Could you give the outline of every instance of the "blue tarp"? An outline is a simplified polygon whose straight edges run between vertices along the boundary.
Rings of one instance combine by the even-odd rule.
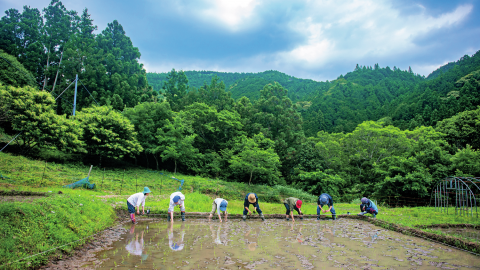
[[[89,183],[89,177],[87,177],[85,178],[80,180],[74,183],[68,185],[62,186],[65,188],[71,188],[73,189],[79,187],[83,187],[89,189],[93,189],[95,188],[95,184],[93,184]]]

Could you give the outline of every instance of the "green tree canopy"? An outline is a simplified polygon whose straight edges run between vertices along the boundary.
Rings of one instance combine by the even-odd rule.
[[[76,118],[79,122],[84,131],[83,140],[86,144],[88,154],[100,157],[100,163],[102,157],[107,157],[116,159],[121,158],[127,155],[138,155],[143,149],[136,137],[137,134],[133,125],[130,120],[112,108],[107,106],[95,106],[97,107],[84,108],[76,114]]]

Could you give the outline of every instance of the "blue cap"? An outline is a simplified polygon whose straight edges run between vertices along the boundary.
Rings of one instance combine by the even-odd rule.
[[[143,193],[146,194],[147,193],[151,193],[150,189],[148,187],[144,187]]]
[[[173,243],[171,246],[172,249],[174,250],[178,250],[180,247],[181,246],[176,243]]]
[[[328,202],[328,198],[326,196],[322,196],[320,197],[320,201],[322,204],[326,204]]]
[[[173,198],[173,202],[176,203],[180,200],[180,196],[176,195],[178,196],[176,196]]]
[[[219,208],[220,208],[221,211],[226,211],[227,206],[228,204],[226,200],[223,200],[220,204]]]

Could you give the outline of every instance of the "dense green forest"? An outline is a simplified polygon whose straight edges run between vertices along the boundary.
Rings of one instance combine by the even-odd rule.
[[[426,78],[408,70],[386,67],[357,65],[353,71],[327,83],[298,79],[276,71],[257,73],[227,73],[203,71],[173,71],[163,74],[148,74],[139,62],[140,54],[117,20],[111,23],[97,35],[87,8],[79,16],[76,11],[67,10],[59,0],[54,0],[42,11],[27,7],[21,12],[11,8],[0,20],[0,140],[5,143],[15,139],[5,151],[55,161],[78,161],[105,166],[119,166],[123,161],[157,170],[161,169],[240,182],[270,185],[292,185],[314,194],[326,192],[345,200],[362,195],[424,197],[428,196],[435,182],[449,175],[479,175],[480,157],[478,136],[480,115],[480,53],[468,56],[438,69]],[[78,87],[75,116],[71,115],[75,83]]]
[[[212,79],[216,77],[226,85],[226,90],[230,92],[233,99],[237,99],[244,96],[254,100],[260,98],[260,91],[265,85],[276,82],[289,89],[288,97],[293,101],[309,99],[316,92],[324,90],[328,88],[328,82],[319,82],[308,79],[301,79],[276,71],[272,70],[258,73],[237,73],[206,71],[183,71],[188,79],[188,85],[191,89],[204,87],[209,84]],[[157,91],[163,93],[163,86],[167,79],[168,73],[147,73],[147,78],[150,85]]]

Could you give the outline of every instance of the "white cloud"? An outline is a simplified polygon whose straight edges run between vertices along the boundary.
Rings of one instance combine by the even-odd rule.
[[[402,15],[400,11],[393,8],[388,1],[375,1],[371,0],[363,1],[350,0],[352,1],[343,1],[341,5],[336,1],[318,1],[306,2],[306,7],[289,22],[289,28],[305,37],[305,42],[289,50],[274,53],[266,57],[276,68],[287,66],[292,70],[323,68],[340,61],[348,61],[354,63],[360,63],[390,56],[415,53],[420,45],[416,44],[415,40],[433,31],[460,23],[471,13],[473,5],[461,5],[454,10],[434,17],[425,13],[425,9],[419,13],[411,15]]]
[[[208,2],[205,9],[199,11],[201,17],[206,20],[212,20],[216,21],[222,25],[233,31],[237,31],[250,24],[253,19],[254,11],[255,7],[260,3],[255,0],[213,0]]]
[[[372,65],[376,63],[393,66],[406,65],[399,68],[406,69],[410,65],[416,73],[427,75],[441,65],[443,60],[426,63],[405,63],[404,59],[414,59],[416,55],[422,55],[432,43],[419,44],[418,40],[439,30],[459,26],[472,12],[473,6],[469,4],[461,5],[452,10],[433,16],[425,6],[413,4],[417,13],[405,13],[395,8],[390,0],[347,0],[340,2],[331,0],[321,1],[301,1],[289,2],[270,0],[227,1],[217,0],[204,0],[202,5],[193,7],[186,2],[182,7],[182,11],[185,16],[192,16],[197,20],[206,21],[233,32],[250,30],[254,27],[260,27],[267,22],[267,14],[278,14],[284,18],[280,26],[300,37],[295,46],[279,51],[267,53],[263,52],[243,58],[206,60],[201,58],[184,60],[158,65],[145,63],[148,71],[168,71],[172,68],[188,70],[209,70],[247,72],[257,72],[274,69],[295,76],[320,80],[333,79],[341,73],[334,71],[335,75],[326,75],[327,71],[347,66],[353,70],[356,63],[363,65]]]

